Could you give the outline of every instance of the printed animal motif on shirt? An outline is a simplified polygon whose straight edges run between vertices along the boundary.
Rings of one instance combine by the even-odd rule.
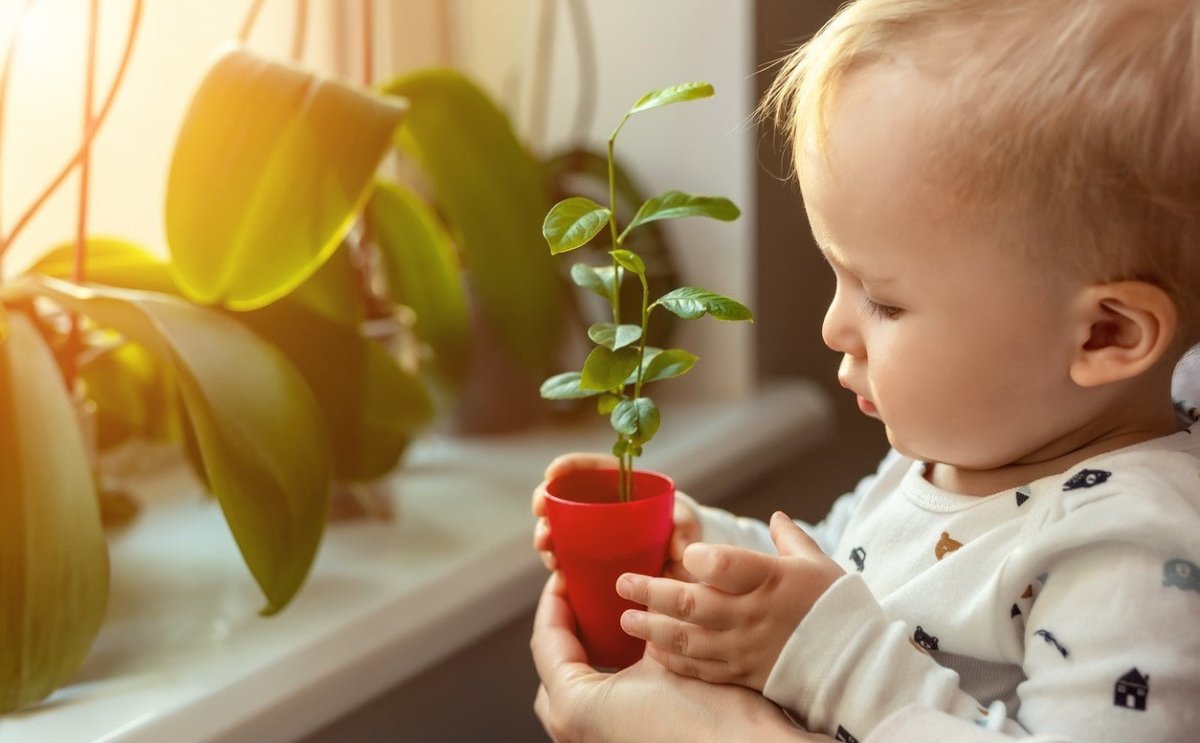
[[[1053,645],[1060,653],[1064,658],[1068,657],[1069,652],[1055,637],[1055,636],[1045,629],[1035,631],[1034,636],[1040,636],[1049,644]]]
[[[1163,587],[1172,586],[1187,591],[1195,591],[1200,593],[1200,566],[1187,560],[1178,558],[1169,560],[1164,564],[1163,573]]]
[[[945,555],[962,547],[962,543],[950,537],[949,532],[942,532],[941,537],[935,547],[935,553],[936,557],[939,561],[943,559]]]
[[[836,733],[836,740],[846,743],[858,743],[857,738],[848,732],[843,726],[839,724]]]
[[[1015,495],[1016,505],[1019,507],[1023,505],[1032,495],[1032,489],[1028,486],[1024,486],[1017,489]]]
[[[1140,711],[1144,711],[1146,707],[1149,688],[1149,675],[1143,676],[1135,667],[1118,679],[1115,684],[1114,693],[1114,706]]]
[[[1108,480],[1113,473],[1101,470],[1084,469],[1071,477],[1062,487],[1063,491],[1088,488],[1101,484]]]
[[[931,652],[938,651],[939,647],[939,642],[938,638],[925,632],[921,626],[917,626],[913,636],[910,641],[917,649],[923,652]]]
[[[863,547],[859,546],[852,549],[850,553],[849,557],[854,563],[858,572],[862,572],[864,570],[866,553]]]

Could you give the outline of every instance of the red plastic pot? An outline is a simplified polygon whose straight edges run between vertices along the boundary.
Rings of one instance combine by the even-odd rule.
[[[664,474],[634,470],[632,500],[623,503],[619,501],[617,469],[582,469],[569,472],[547,483],[546,514],[553,538],[556,561],[565,581],[566,595],[576,617],[579,635],[592,666],[621,668],[634,664],[644,653],[644,642],[628,635],[620,628],[620,616],[626,609],[642,607],[617,595],[615,581],[625,571],[654,576],[661,575],[673,526],[674,482]]]

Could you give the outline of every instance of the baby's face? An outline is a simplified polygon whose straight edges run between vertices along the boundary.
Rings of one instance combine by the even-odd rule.
[[[1000,220],[982,218],[954,205],[954,194],[929,176],[921,158],[936,134],[929,131],[928,104],[938,87],[913,67],[894,63],[853,73],[839,92],[831,112],[827,158],[812,148],[798,148],[801,185],[814,234],[835,273],[836,289],[822,328],[826,345],[844,355],[838,379],[859,398],[860,409],[885,423],[890,443],[908,456],[975,469],[988,469],[1044,455],[1083,424],[1085,412],[1069,374],[1070,361],[1080,343],[1075,296],[1079,287],[1066,278],[1037,270]]]

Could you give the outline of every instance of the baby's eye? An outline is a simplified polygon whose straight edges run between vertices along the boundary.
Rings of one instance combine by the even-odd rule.
[[[869,298],[865,297],[863,301],[863,310],[866,315],[874,319],[885,320],[895,320],[902,311],[901,308],[889,305],[879,303]]]

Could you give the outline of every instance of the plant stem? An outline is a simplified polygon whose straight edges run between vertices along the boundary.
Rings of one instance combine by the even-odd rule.
[[[143,0],[134,0],[129,32],[119,65],[103,104],[94,118],[81,146],[34,202],[19,218],[11,231],[0,242],[0,258],[4,255],[25,226],[63,182],[69,174],[82,160],[84,151],[94,138],[107,117],[128,66],[141,18]]]
[[[291,58],[297,62],[302,62],[306,45],[308,13],[308,0],[296,0],[294,24],[291,52]]]
[[[72,279],[77,284],[82,284],[86,279],[86,269],[87,221],[89,205],[91,144],[88,134],[93,124],[93,107],[97,36],[98,30],[99,0],[89,0],[89,21],[85,75],[83,115],[83,142],[80,161],[80,189],[79,193]],[[73,390],[78,370],[78,359],[82,346],[79,314],[71,311],[69,330],[64,350],[63,366],[64,380],[68,390]]]
[[[254,0],[245,18],[237,36],[237,40],[243,44],[247,41],[252,31],[265,0]]]

